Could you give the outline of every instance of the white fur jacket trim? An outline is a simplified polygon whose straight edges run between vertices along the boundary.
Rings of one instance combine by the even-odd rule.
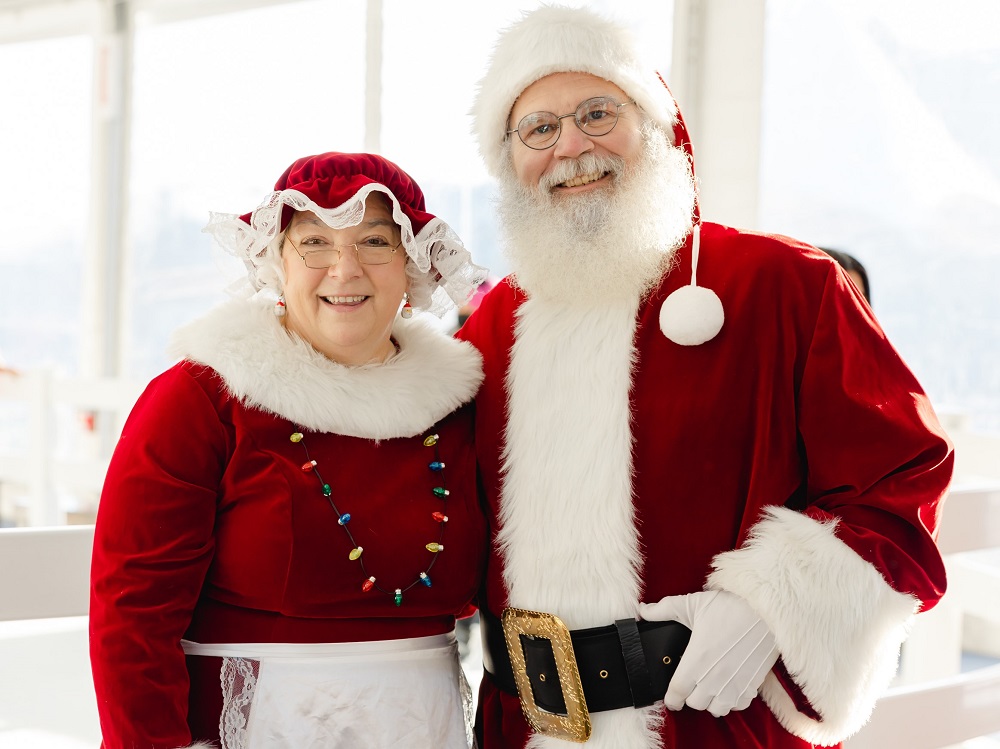
[[[761,688],[761,696],[786,730],[810,742],[822,745],[835,745],[858,731],[869,718],[875,702],[893,678],[901,645],[919,605],[915,597],[895,591],[876,570],[833,534],[837,522],[821,522],[786,508],[774,507],[753,527],[749,540],[739,549],[715,556],[707,588],[727,590],[744,598],[762,616],[774,634],[779,651],[788,671],[823,721],[818,722],[797,711],[793,702],[772,672]]]
[[[474,397],[483,378],[481,357],[473,346],[450,337],[418,316],[410,320],[397,319],[392,334],[400,352],[384,364],[350,367],[338,364],[321,354],[296,335],[288,333],[270,308],[249,300],[229,300],[175,333],[170,348],[172,354],[211,367],[220,375],[231,395],[249,405],[278,415],[311,430],[377,440],[417,435]]]
[[[557,614],[570,629],[604,625],[637,614],[641,558],[632,497],[630,394],[637,303],[572,308],[531,298],[519,307],[507,381],[508,417],[503,455],[503,481],[497,542],[504,555],[504,578],[511,606]],[[661,711],[652,707],[639,710],[631,708],[594,714],[589,749],[627,749],[660,747],[656,727]],[[565,749],[570,743],[534,734],[527,745],[529,749]]]

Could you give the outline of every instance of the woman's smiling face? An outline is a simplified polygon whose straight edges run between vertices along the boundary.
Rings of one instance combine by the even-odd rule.
[[[342,229],[333,229],[311,212],[296,212],[287,226],[282,253],[282,263],[285,275],[284,295],[286,308],[284,325],[330,359],[345,365],[356,365],[385,360],[393,350],[391,330],[407,287],[405,268],[406,253],[400,245],[400,230],[392,217],[387,199],[379,193],[371,193],[366,200],[364,217],[359,225]],[[304,257],[313,265],[333,264],[325,268],[309,268]],[[389,260],[383,264],[365,264],[365,259],[372,261]],[[323,252],[340,249],[338,261],[335,253]]]

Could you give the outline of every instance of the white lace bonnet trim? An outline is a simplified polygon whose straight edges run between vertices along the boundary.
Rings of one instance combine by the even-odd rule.
[[[276,298],[282,284],[278,243],[274,241],[280,234],[281,213],[285,204],[297,211],[312,211],[331,228],[341,229],[359,224],[363,218],[366,198],[374,191],[382,192],[391,201],[393,218],[400,227],[402,242],[409,260],[405,268],[410,280],[409,299],[411,306],[440,316],[452,308],[466,303],[487,276],[487,269],[475,264],[458,235],[442,219],[434,218],[415,236],[410,220],[402,210],[397,199],[390,189],[378,183],[368,183],[350,199],[336,208],[322,208],[301,192],[293,189],[272,192],[252,213],[249,225],[234,214],[212,212],[203,232],[210,234],[223,250],[244,262],[247,268],[249,282],[254,290]]]

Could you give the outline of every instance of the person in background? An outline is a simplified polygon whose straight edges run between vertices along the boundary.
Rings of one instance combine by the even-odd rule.
[[[472,298],[464,305],[459,308],[457,314],[457,324],[459,329],[466,322],[468,318],[478,307],[484,297],[497,283],[496,279],[488,278],[480,284]]]
[[[6,365],[6,363],[4,359],[2,350],[0,350],[0,375],[4,374],[13,375],[17,375],[19,371]]]
[[[871,293],[869,279],[865,266],[856,258],[852,255],[844,251],[825,247],[820,247],[821,250],[836,260],[838,264],[842,267],[869,304],[871,306]]]
[[[953,452],[919,385],[835,262],[817,249],[785,237],[754,233],[703,221],[696,198],[690,137],[662,78],[639,60],[624,28],[588,9],[545,5],[502,32],[473,106],[475,131],[488,169],[500,185],[499,218],[512,275],[491,290],[457,335],[483,352],[485,379],[476,399],[477,449],[494,539],[480,606],[487,674],[481,685],[477,728],[482,749],[565,747],[567,738],[597,748],[797,749],[838,743],[859,729],[894,672],[899,648],[914,613],[932,607],[946,590],[945,570],[934,537],[952,470]]]
[[[440,312],[467,301],[485,276],[447,224],[426,211],[421,189],[400,167],[376,155],[327,153],[295,160],[259,207],[245,216],[215,215],[206,230],[248,266],[247,292],[178,331],[171,346],[181,361],[152,381],[130,414],[110,464],[96,522],[90,609],[91,660],[105,748],[165,749],[190,745],[234,747],[468,747],[471,743],[471,694],[459,668],[454,631],[456,617],[467,614],[484,568],[487,529],[477,499],[471,403],[482,378],[480,357],[471,345],[453,339],[412,311]]]

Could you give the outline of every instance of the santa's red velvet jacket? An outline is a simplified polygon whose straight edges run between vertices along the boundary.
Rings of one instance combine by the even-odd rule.
[[[507,605],[554,613],[572,629],[604,625],[635,614],[636,604],[710,588],[728,590],[746,599],[773,631],[782,658],[749,708],[722,718],[688,708],[673,713],[658,706],[593,714],[592,747],[667,747],[791,749],[839,742],[860,728],[895,669],[898,650],[912,615],[933,605],[945,591],[945,572],[934,538],[952,467],[952,451],[925,395],[852,284],[827,255],[786,238],[743,232],[707,222],[702,226],[698,281],[721,298],[726,321],[716,337],[697,346],[678,346],[662,334],[657,316],[664,298],[691,279],[691,237],[678,251],[678,263],[642,303],[564,305],[530,299],[504,281],[490,294],[458,334],[482,350],[486,377],[477,399],[477,449],[495,534],[482,603],[498,616]],[[500,692],[488,677],[481,688],[480,716],[486,749],[522,747],[530,735],[516,697]],[[536,736],[532,747],[565,745]]]
[[[91,657],[104,742],[106,749],[174,749],[198,740],[219,740],[220,658],[183,655],[181,638],[203,643],[325,643],[409,638],[450,632],[474,595],[483,571],[487,531],[477,497],[471,400],[482,377],[478,353],[419,320],[397,320],[393,333],[400,352],[383,366],[347,368],[330,361],[285,331],[268,308],[233,300],[180,332],[173,347],[185,359],[149,384],[127,421],[108,470],[96,525],[90,612]],[[348,555],[353,547],[308,463],[313,459],[364,552],[367,570],[387,592],[363,589],[364,573]],[[410,586],[432,561],[425,545],[440,538],[439,510],[447,514],[443,545],[428,572],[434,585],[415,584],[396,607],[391,591]],[[444,500],[433,493],[443,481],[450,494]],[[442,473],[430,469],[435,458],[446,465]],[[429,434],[439,435],[436,445],[423,444]],[[289,439],[295,431],[305,435],[300,443]]]

